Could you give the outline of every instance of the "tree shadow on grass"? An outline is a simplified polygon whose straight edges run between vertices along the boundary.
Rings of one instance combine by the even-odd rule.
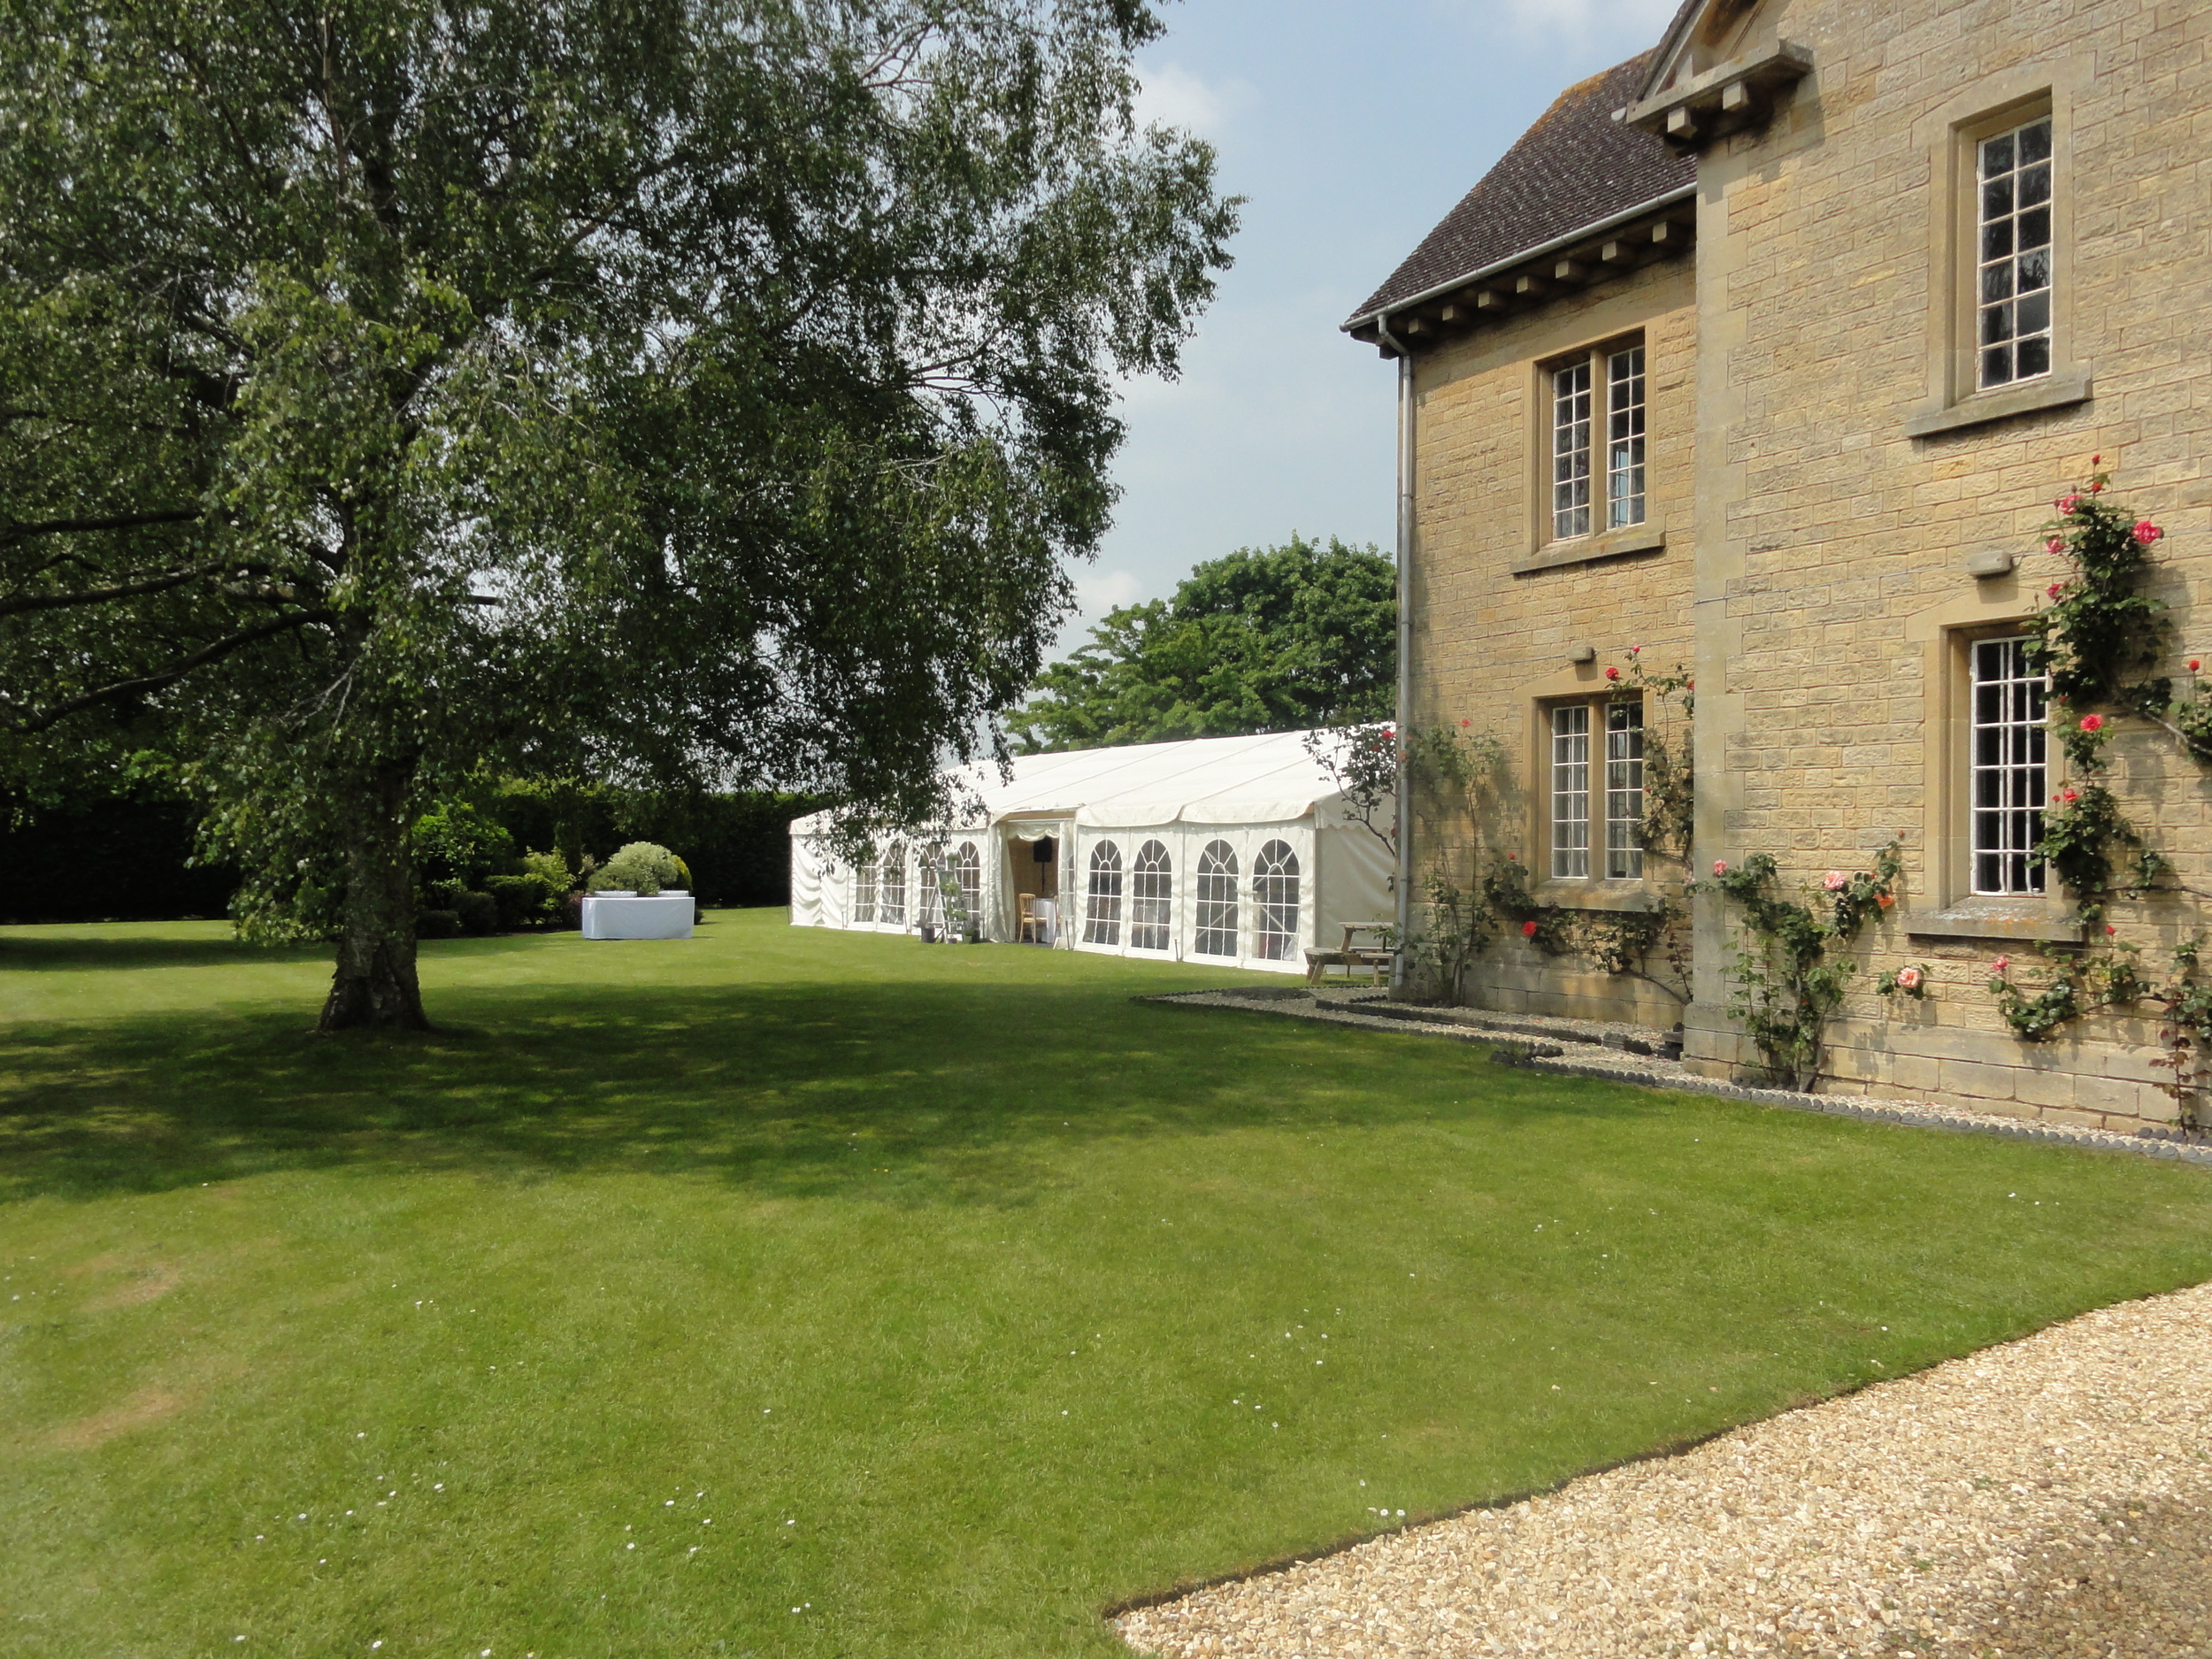
[[[190,967],[236,967],[267,963],[288,964],[327,961],[332,948],[319,943],[264,947],[222,936],[180,937],[120,930],[104,936],[93,930],[80,929],[48,936],[26,936],[19,933],[0,938],[0,972],[74,972]]]
[[[784,1196],[853,1191],[895,1203],[1025,1202],[1061,1180],[1068,1139],[1218,1133],[1292,1124],[1380,1126],[1484,1110],[1505,1129],[1541,1117],[1626,1120],[1664,1110],[1658,1096],[1615,1086],[1501,1071],[1469,1045],[1425,1045],[1239,1012],[1160,1008],[1094,986],[810,985],[709,988],[611,985],[560,998],[527,987],[468,988],[441,995],[448,1025],[425,1036],[303,1037],[296,1012],[170,1013],[16,1032],[0,1048],[0,1197],[152,1191],[292,1167],[453,1168],[515,1179],[588,1169],[709,1176]]]

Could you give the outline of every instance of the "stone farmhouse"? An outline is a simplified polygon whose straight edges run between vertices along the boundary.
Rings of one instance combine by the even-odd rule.
[[[1455,989],[1479,1006],[1680,1026],[1686,1063],[1713,1076],[1792,1070],[1817,1087],[2125,1128],[2202,1121],[2195,972],[2172,953],[2212,919],[2212,768],[2182,741],[2212,622],[2196,597],[2212,573],[2212,5],[2135,0],[1689,0],[1652,50],[1564,92],[1344,326],[1398,366],[1403,727],[1416,753],[1401,871],[1415,933],[1476,939]],[[2070,545],[2049,542],[2055,500],[2099,470],[2112,473],[2108,496],[2162,529],[2139,587],[2169,609],[2136,634],[2173,701],[2106,710],[2101,755],[2070,756],[2079,709],[2052,702],[2028,626],[2077,573]],[[2032,852],[2076,787],[2101,788],[2163,865],[2131,876],[2135,844],[2112,840],[2111,890],[2087,902]],[[1759,854],[1776,862],[1767,895],[1829,925],[1855,891],[1849,924],[1824,942],[1825,981],[1791,978],[1786,943],[1714,870],[1756,872]],[[1425,741],[1489,773],[1452,789],[1418,758]],[[1832,1002],[1786,1064],[1775,1025],[1804,1036],[1801,1003]]]

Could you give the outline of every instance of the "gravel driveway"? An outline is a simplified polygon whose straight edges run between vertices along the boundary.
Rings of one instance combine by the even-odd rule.
[[[1213,1587],[1116,1620],[1124,1639],[1147,1654],[1308,1659],[1429,1655],[1895,1655],[2212,1656],[2212,1284],[2094,1312],[2027,1338],[1734,1432],[1684,1454],[1582,1478],[1552,1494],[1402,1532],[1265,1578]]]

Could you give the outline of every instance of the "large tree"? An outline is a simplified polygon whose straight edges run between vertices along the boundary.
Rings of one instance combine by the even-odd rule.
[[[1013,717],[1019,743],[1031,752],[1182,738],[1270,732],[1386,719],[1394,710],[1395,582],[1392,561],[1374,549],[1294,537],[1276,548],[1242,549],[1196,566],[1171,597],[1113,610],[1092,629],[1089,641],[1039,676],[1036,696]]]
[[[237,910],[250,933],[334,937],[338,960],[324,1025],[420,1025],[406,827],[448,789],[500,768],[671,784],[777,782],[921,815],[946,749],[972,754],[1032,678],[1068,602],[1064,560],[1093,548],[1109,517],[1116,376],[1171,372],[1235,224],[1202,142],[1132,124],[1132,55],[1160,26],[1135,0],[6,0],[0,11],[0,781],[21,789],[147,751],[165,755],[206,805],[209,847],[245,871]]]

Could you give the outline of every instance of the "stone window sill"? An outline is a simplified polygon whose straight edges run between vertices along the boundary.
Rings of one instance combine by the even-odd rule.
[[[1903,925],[1907,935],[1924,938],[2080,943],[2083,936],[2080,926],[2070,918],[2057,916],[2039,905],[2009,905],[2001,902],[1962,902],[1941,910],[1907,915]]]
[[[2078,369],[2056,371],[2039,381],[1995,392],[1977,393],[1949,405],[1927,407],[1907,420],[1904,429],[1909,437],[1923,438],[1970,428],[2012,418],[2077,405],[2091,400],[2093,384],[2088,373]]]
[[[1511,565],[1512,573],[1520,574],[1639,554],[1663,552],[1667,541],[1663,525],[1647,523],[1596,535],[1547,544]]]
[[[1594,880],[1553,879],[1538,884],[1532,895],[1540,904],[1555,904],[1563,910],[1600,912],[1632,912],[1656,909],[1654,894],[1642,880]]]

